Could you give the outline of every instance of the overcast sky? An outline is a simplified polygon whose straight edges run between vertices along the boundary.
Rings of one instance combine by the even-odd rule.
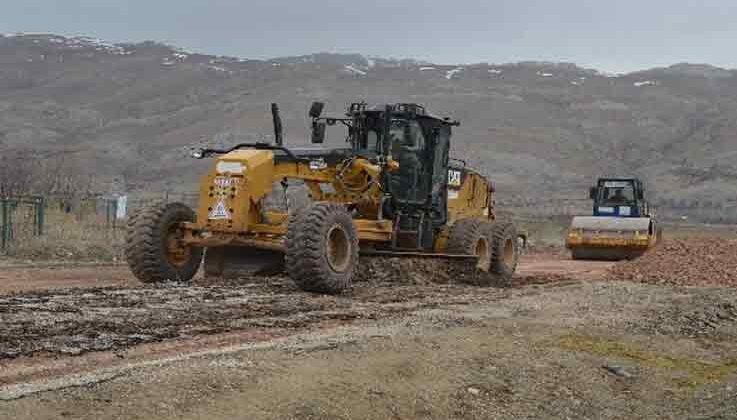
[[[163,41],[193,51],[250,58],[265,58],[321,52],[351,52],[397,58],[412,57],[445,64],[480,62],[500,63],[528,60],[564,61],[608,71],[628,71],[683,62],[706,63],[737,69],[737,0],[414,0],[367,0],[363,2],[342,0],[10,0],[0,0],[0,32],[40,32],[67,35],[87,35],[118,42],[151,40]]]

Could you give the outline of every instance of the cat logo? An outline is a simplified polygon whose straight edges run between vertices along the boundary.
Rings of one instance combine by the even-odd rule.
[[[461,187],[462,175],[461,171],[457,170],[449,170],[448,173],[448,185],[452,187]]]
[[[209,215],[209,219],[217,220],[220,219],[229,219],[230,217],[226,209],[225,205],[223,201],[219,201],[215,207],[210,213]]]

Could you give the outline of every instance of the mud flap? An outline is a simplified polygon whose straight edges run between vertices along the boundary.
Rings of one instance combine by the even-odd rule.
[[[267,276],[279,274],[284,270],[284,254],[280,252],[256,248],[236,246],[222,246],[207,248],[204,260],[204,270],[206,278],[220,278],[231,279],[254,276]]]

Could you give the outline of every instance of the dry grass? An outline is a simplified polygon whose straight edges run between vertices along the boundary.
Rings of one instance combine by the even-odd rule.
[[[717,362],[707,362],[695,359],[672,356],[639,348],[633,345],[606,338],[575,334],[559,337],[557,346],[566,350],[579,351],[606,357],[628,360],[661,371],[671,373],[680,371],[683,375],[672,378],[674,387],[681,390],[692,390],[703,385],[722,381],[726,377],[737,371],[737,360],[729,360]]]
[[[32,224],[21,224],[16,227],[14,239],[6,252],[7,256],[16,259],[39,261],[90,261],[113,262],[122,261],[122,253],[125,233],[123,221],[118,221],[116,227],[106,226],[105,219],[94,215],[79,216],[60,212],[47,212],[43,236],[34,236]]]

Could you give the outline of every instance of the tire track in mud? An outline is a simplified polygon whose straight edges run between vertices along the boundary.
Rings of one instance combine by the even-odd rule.
[[[156,286],[76,288],[19,292],[0,297],[0,361],[35,355],[79,355],[90,352],[109,351],[117,352],[143,344],[255,329],[291,334],[329,323],[348,323],[363,319],[374,319],[391,317],[425,308],[493,301],[510,294],[505,289],[467,285],[465,281],[478,274],[459,265],[421,259],[391,259],[379,258],[366,265],[350,293],[338,296],[303,293],[285,276],[211,281],[199,278],[194,285],[169,284]],[[560,274],[544,275],[537,274],[515,278],[515,286],[565,281]]]
[[[185,286],[85,289],[27,293],[0,298],[0,360],[40,354],[77,355],[93,351],[119,351],[139,344],[160,342],[166,340],[221,333],[252,328],[285,330],[296,332],[327,321],[346,323],[361,319],[384,318],[441,304],[462,304],[475,300],[472,288],[464,286],[429,285],[425,287],[363,284],[356,287],[352,294],[344,296],[324,296],[309,294],[296,290],[286,278],[270,279],[268,284],[251,283],[240,286]]]

